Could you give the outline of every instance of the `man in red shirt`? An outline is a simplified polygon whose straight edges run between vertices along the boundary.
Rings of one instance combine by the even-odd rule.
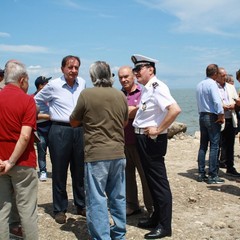
[[[3,89],[4,85],[4,69],[3,71],[0,67],[0,91]]]
[[[26,94],[28,87],[28,75],[24,65],[16,61],[10,61],[6,64],[5,73],[5,80],[6,86],[0,93],[0,114],[1,118],[0,125],[0,184],[0,240],[9,239],[9,229],[8,220],[12,204],[12,200],[15,196],[23,230],[23,237],[27,239],[38,239],[37,214],[37,184],[38,182],[36,168],[36,155],[33,143],[34,139],[33,130],[36,130],[36,106],[33,97]]]

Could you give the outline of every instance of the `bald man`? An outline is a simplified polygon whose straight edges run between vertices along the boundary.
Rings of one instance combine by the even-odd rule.
[[[122,86],[122,90],[126,97],[128,102],[129,110],[129,120],[128,124],[125,128],[125,153],[127,161],[126,168],[126,199],[127,207],[126,211],[127,217],[141,212],[138,199],[138,192],[136,178],[136,168],[138,172],[141,180],[143,192],[143,197],[145,206],[149,214],[151,214],[153,210],[153,205],[151,196],[145,177],[144,173],[136,146],[136,142],[134,130],[132,123],[136,113],[140,99],[141,93],[141,89],[140,85],[135,83],[135,78],[131,67],[127,66],[123,66],[119,69],[118,74],[119,80]]]

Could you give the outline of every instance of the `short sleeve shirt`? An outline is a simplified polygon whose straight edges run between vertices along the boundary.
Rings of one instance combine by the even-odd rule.
[[[28,126],[35,130],[36,130],[36,105],[34,100],[32,96],[26,94],[20,88],[15,86],[9,83],[0,93],[0,155],[0,159],[7,160],[11,155],[19,138],[22,126]],[[32,167],[36,168],[36,156],[34,146],[34,138],[33,133],[26,149],[22,155],[18,160],[16,165]]]
[[[122,89],[122,90],[125,95],[127,99],[128,106],[138,106],[140,101],[141,95],[141,88],[139,84],[137,84],[137,86],[135,90],[129,93],[128,93]],[[127,126],[124,128],[125,138],[125,144],[135,144],[136,142],[136,137],[134,131],[134,129],[132,125],[134,119],[129,119]]]
[[[165,117],[167,113],[167,107],[176,102],[172,96],[171,95],[169,89],[166,84],[159,80],[155,77],[154,77],[144,86],[143,86],[141,99],[140,101],[139,108],[136,114],[133,124],[134,127],[140,128],[144,128],[152,126],[159,126]],[[167,129],[166,129],[161,133],[167,133]]]
[[[85,156],[85,162],[90,162],[106,160],[111,160],[125,158],[124,151],[124,132],[123,123],[128,120],[128,108],[126,98],[122,92],[112,87],[94,87],[83,90],[80,95],[73,113],[71,114],[71,118],[80,121],[83,125],[85,146],[84,150]]]

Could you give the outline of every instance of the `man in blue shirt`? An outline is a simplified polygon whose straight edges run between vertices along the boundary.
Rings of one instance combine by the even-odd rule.
[[[218,157],[219,145],[221,129],[221,124],[224,123],[224,112],[221,100],[216,82],[219,72],[218,66],[215,64],[209,64],[206,70],[206,79],[200,82],[197,86],[196,94],[198,107],[199,116],[200,132],[200,146],[198,154],[198,171],[199,175],[197,181],[200,182],[207,181],[208,184],[218,183],[222,183],[225,181],[218,177]],[[209,162],[209,166],[208,177],[207,179],[205,168],[205,158],[208,147],[210,141]]]
[[[69,55],[63,58],[61,69],[64,75],[55,79],[46,84],[42,90],[36,94],[35,99],[37,104],[41,110],[45,106],[46,102],[49,106],[50,120],[53,122],[49,132],[49,149],[52,166],[52,177],[53,199],[53,209],[55,216],[55,221],[60,224],[64,224],[66,221],[66,215],[68,204],[68,199],[66,187],[68,167],[70,164],[70,169],[71,173],[74,203],[77,209],[77,214],[85,216],[86,215],[85,211],[84,176],[84,163],[83,140],[83,131],[82,127],[72,128],[69,122],[69,117],[74,109],[81,91],[85,88],[86,83],[84,79],[78,77],[78,73],[81,63],[78,57]]]

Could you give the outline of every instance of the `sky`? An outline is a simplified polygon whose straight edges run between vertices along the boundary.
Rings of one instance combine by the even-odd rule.
[[[81,60],[79,75],[87,81],[87,87],[92,87],[89,75],[89,68],[92,63],[99,60],[106,61],[110,66],[115,76],[114,86],[120,89],[117,73],[120,66],[126,65],[133,66],[131,59],[132,54],[139,54],[157,59],[157,77],[168,85],[170,89],[189,88],[195,88],[198,82],[204,79],[207,65],[214,63],[226,69],[229,74],[235,74],[240,67],[240,32],[239,28],[240,22],[240,0],[123,0],[119,1],[115,0],[43,0],[39,1],[27,0],[1,0],[0,49],[0,68],[4,68],[5,63],[10,59],[17,59],[25,64],[29,74],[30,84],[29,93],[35,92],[34,80],[41,75],[55,78],[62,75],[61,68],[62,58],[68,55],[77,55]]]

